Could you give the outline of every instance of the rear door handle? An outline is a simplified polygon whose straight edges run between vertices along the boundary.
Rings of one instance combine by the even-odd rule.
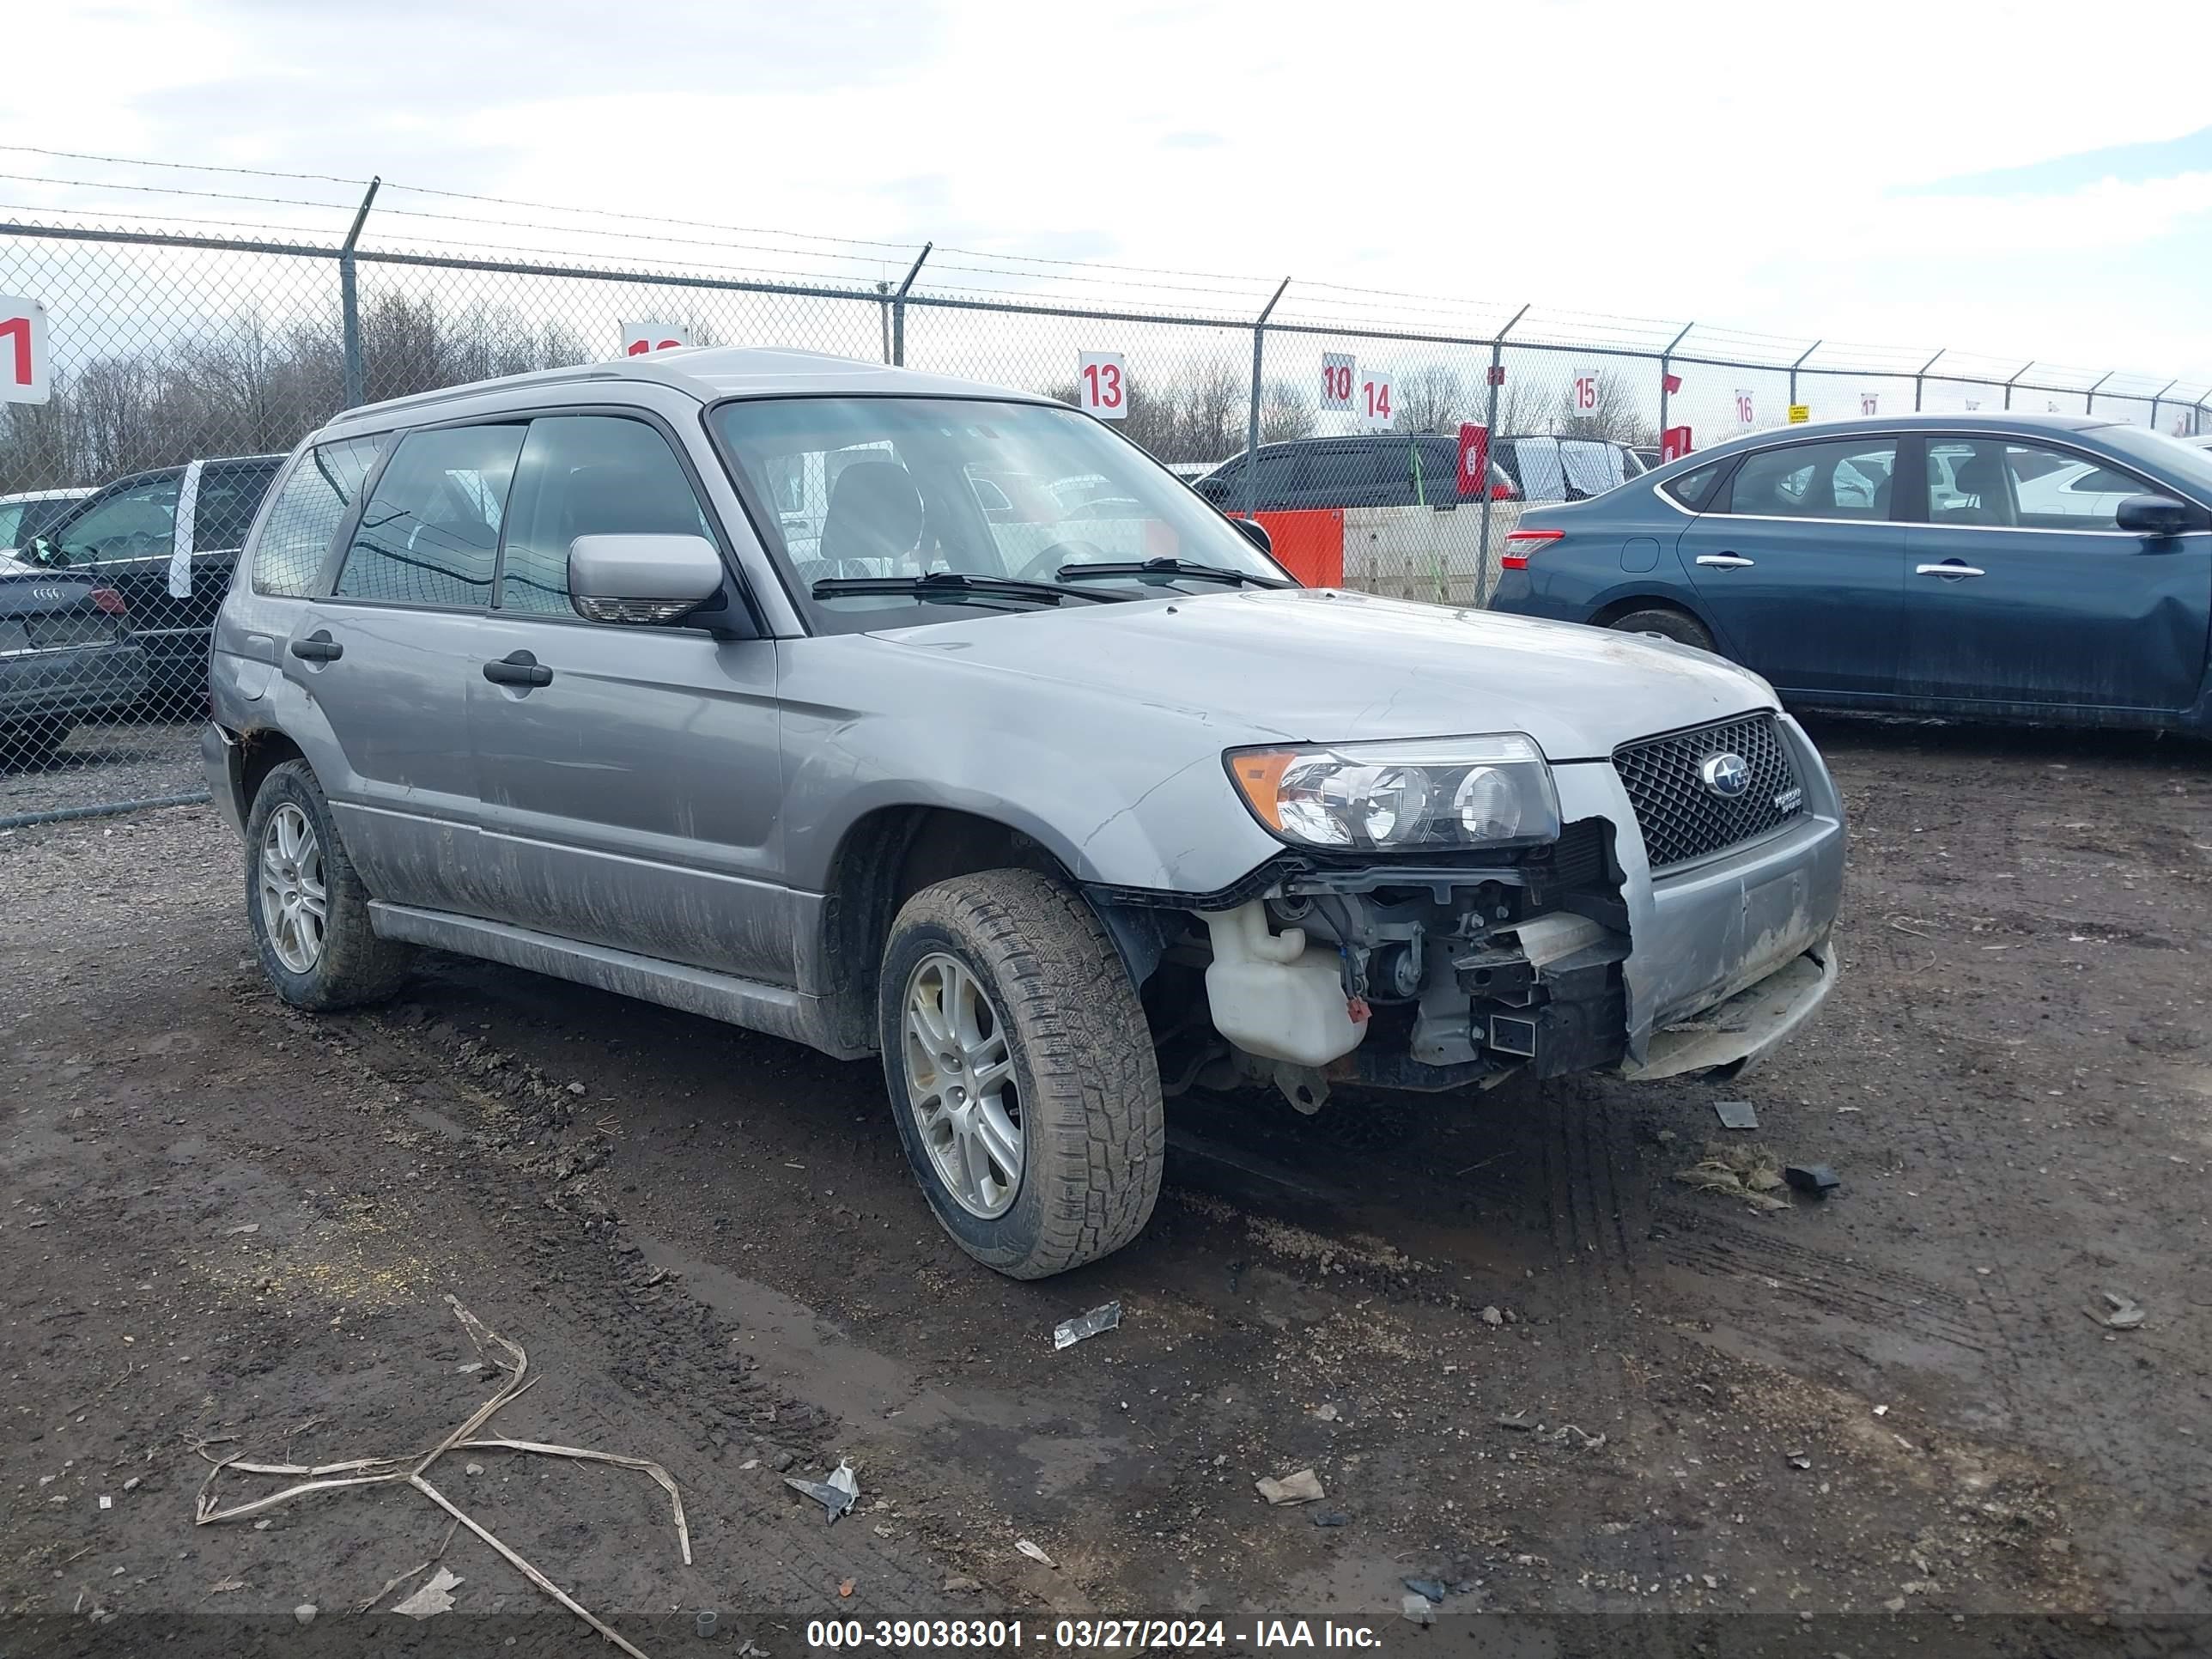
[[[309,637],[292,641],[289,647],[290,653],[301,660],[313,662],[329,662],[339,659],[343,654],[343,646],[332,639],[326,630],[320,630]]]
[[[519,649],[501,660],[484,663],[482,672],[487,680],[495,684],[527,687],[538,687],[550,684],[554,677],[552,670],[538,664],[531,652]]]
[[[1756,561],[1728,551],[1717,555],[1698,556],[1695,560],[1696,564],[1702,567],[1726,569],[1752,568]]]
[[[1984,569],[1958,562],[1936,563],[1922,563],[1916,566],[1915,574],[1925,576],[1931,575],[1947,579],[1953,579],[1984,576],[1986,573]]]

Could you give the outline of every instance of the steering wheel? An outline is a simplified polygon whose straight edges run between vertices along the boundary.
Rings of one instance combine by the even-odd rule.
[[[1067,540],[1046,547],[1016,573],[1016,580],[1050,581],[1055,580],[1058,569],[1065,564],[1106,562],[1105,551],[1090,541]]]

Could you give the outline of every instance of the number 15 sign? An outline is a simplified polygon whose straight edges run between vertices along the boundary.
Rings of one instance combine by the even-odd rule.
[[[0,403],[43,404],[50,400],[51,388],[46,312],[43,305],[34,299],[0,295]]]

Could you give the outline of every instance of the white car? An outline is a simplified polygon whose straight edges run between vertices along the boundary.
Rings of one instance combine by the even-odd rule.
[[[72,505],[95,493],[89,487],[21,492],[0,495],[0,560],[44,532],[64,516]]]

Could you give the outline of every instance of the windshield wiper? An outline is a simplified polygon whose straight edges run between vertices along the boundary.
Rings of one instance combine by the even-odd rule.
[[[1073,563],[1062,566],[1054,573],[1060,582],[1067,583],[1092,577],[1155,578],[1164,580],[1185,578],[1212,580],[1268,588],[1284,588],[1297,585],[1286,580],[1229,568],[1184,562],[1172,557],[1158,557],[1140,561]]]
[[[927,600],[1000,598],[1025,599],[1056,605],[1070,595],[1092,602],[1122,601],[1133,596],[1103,592],[1063,584],[945,571],[913,577],[823,578],[811,584],[811,593],[817,599],[848,595],[907,595]]]

